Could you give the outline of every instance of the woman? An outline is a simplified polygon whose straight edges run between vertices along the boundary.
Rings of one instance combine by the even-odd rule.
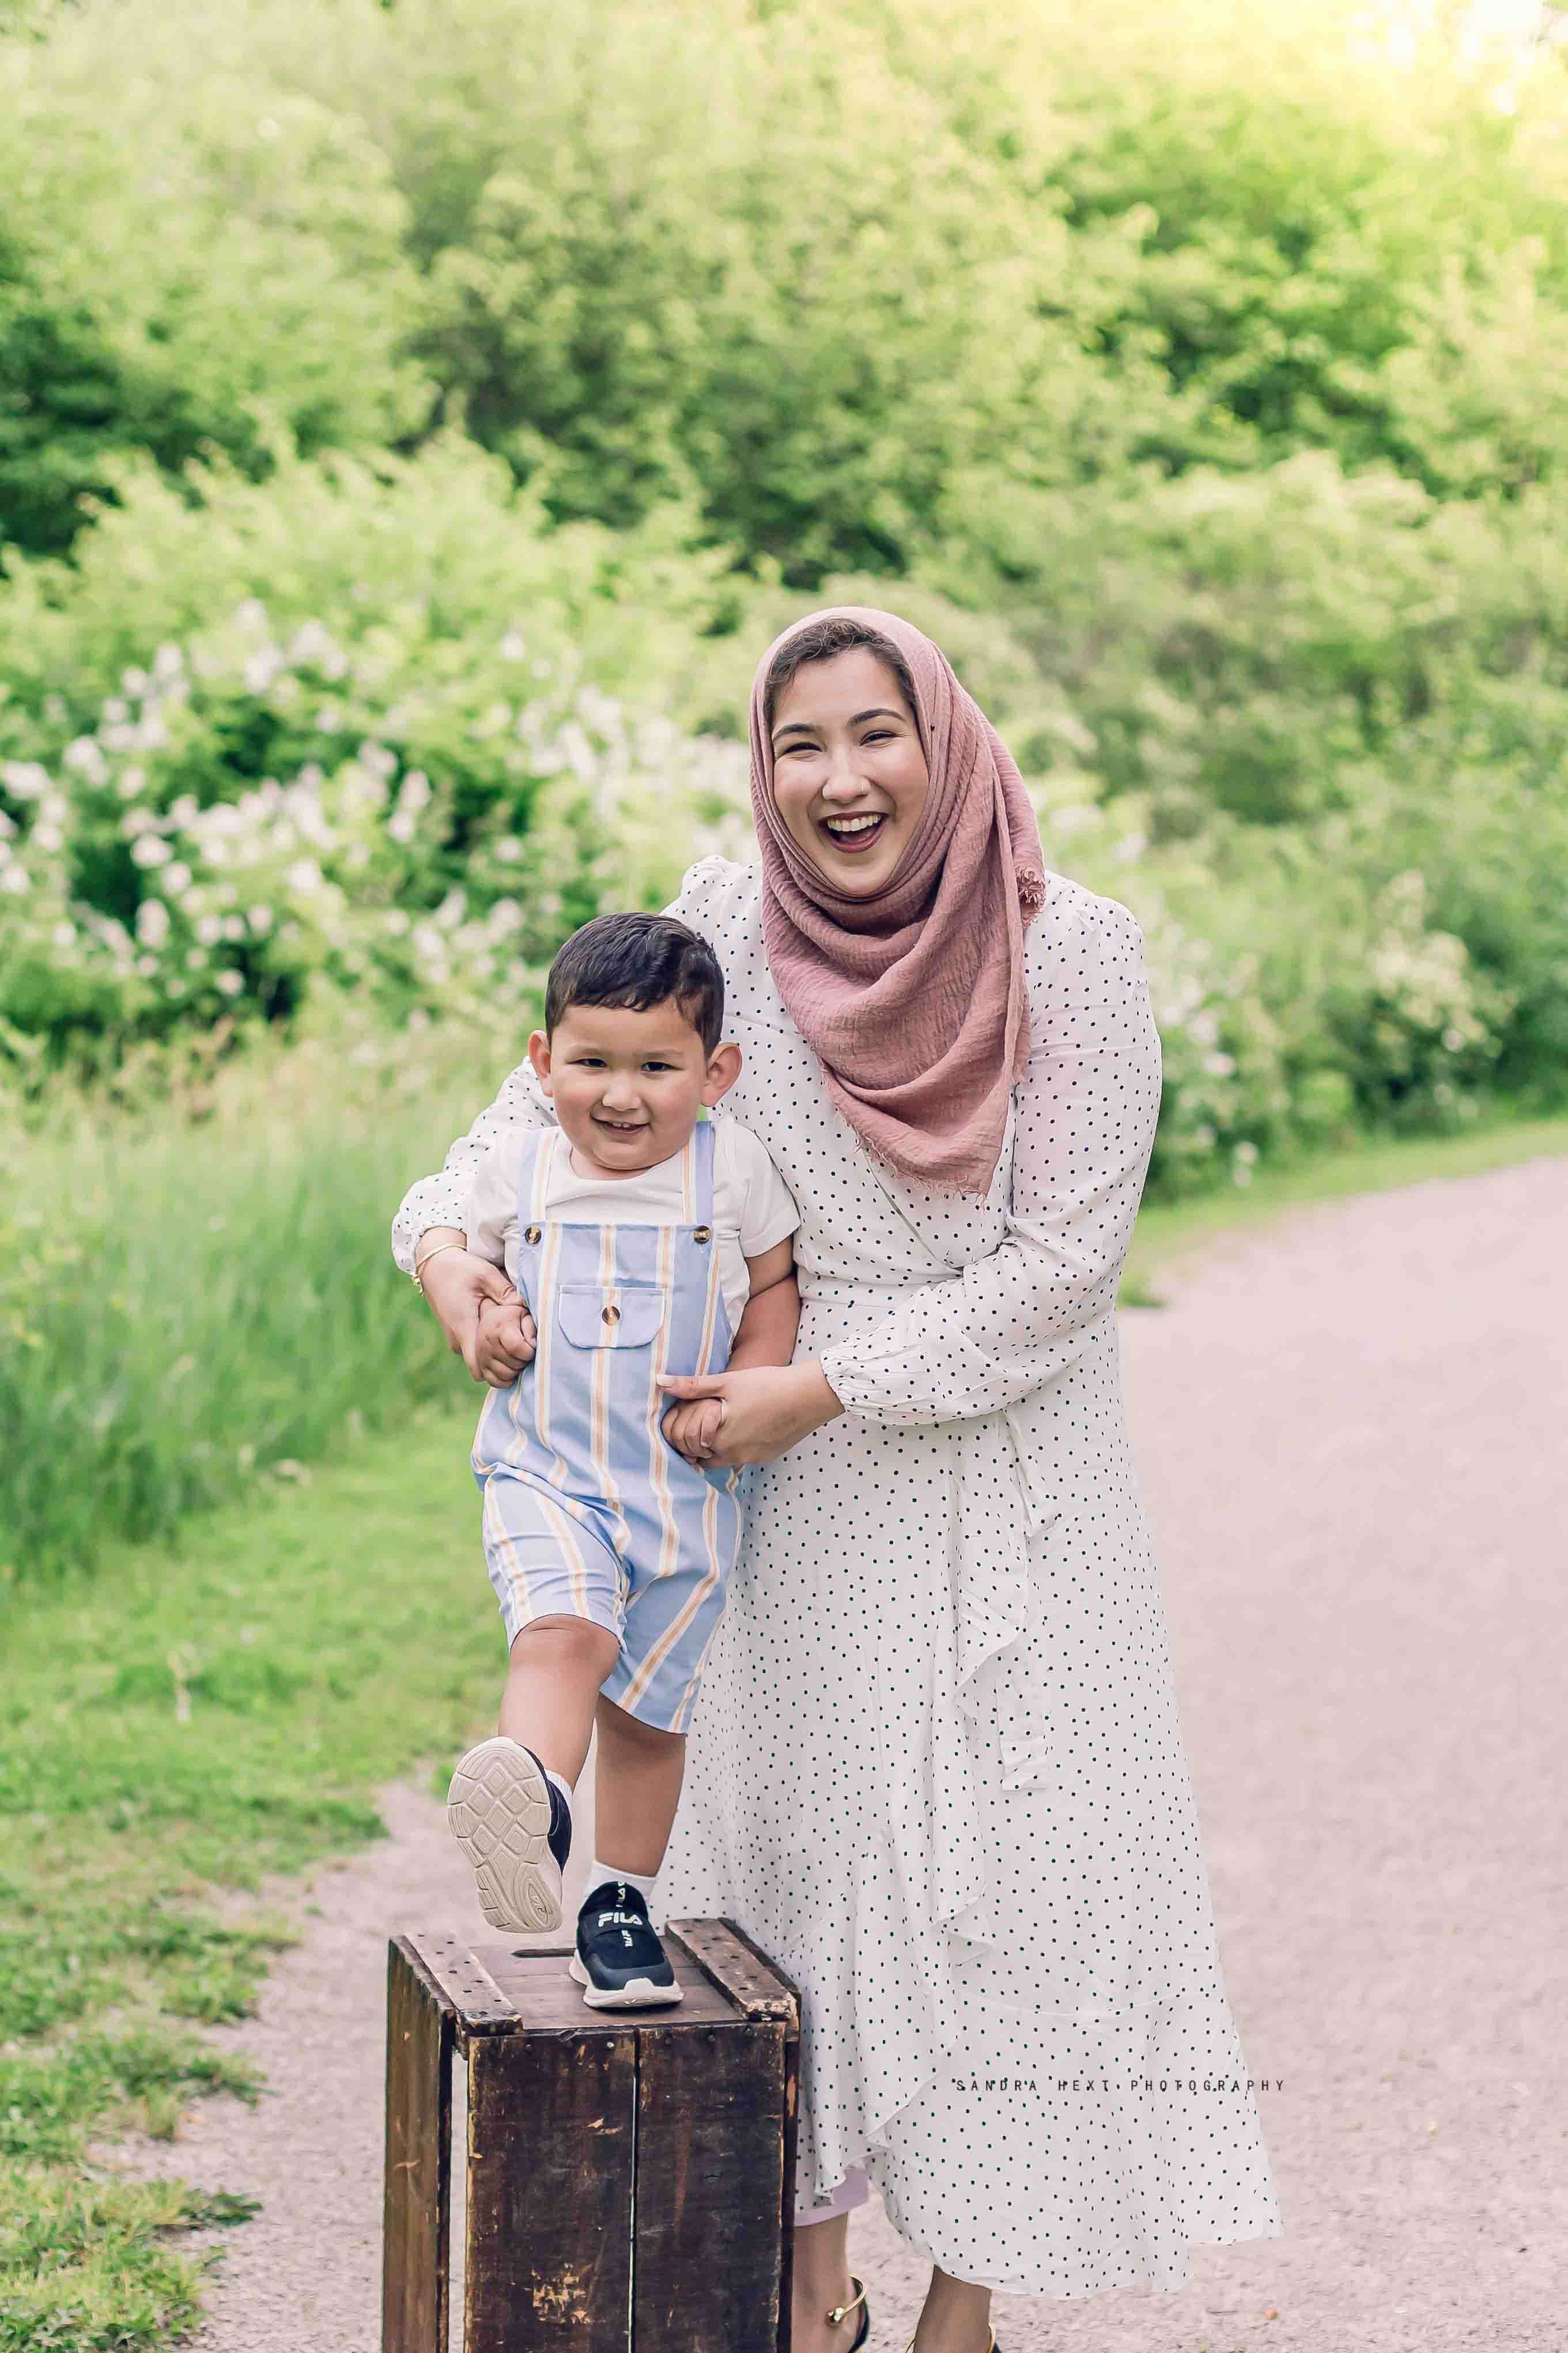
[[[731,1916],[800,1985],[804,2030],[794,2284],[795,2353],[862,2342],[867,2316],[847,2267],[847,2212],[877,2183],[894,2227],[935,2263],[915,2353],[990,2353],[990,2292],[1075,2297],[1140,2278],[1181,2286],[1188,2243],[1280,2236],[1281,2223],[1218,1964],[1157,1580],[1124,1430],[1113,1303],[1157,1123],[1161,1063],[1135,922],[1125,908],[1045,869],[1035,818],[1014,763],[936,647],[891,614],[842,607],[795,624],[763,657],[751,702],[752,788],[761,865],[696,865],[674,906],[718,951],[745,1069],[722,1104],[763,1138],[796,1196],[803,1318],[794,1363],[668,1387],[725,1400],[714,1464],[754,1463],[746,1536],[707,1664],[657,1916]],[[401,1266],[450,1236],[455,1176],[497,1122],[549,1118],[525,1063],[435,1176],[412,1188],[394,1229]],[[425,1287],[450,1343],[470,1364],[479,1301],[501,1279],[452,1250],[432,1262]]]

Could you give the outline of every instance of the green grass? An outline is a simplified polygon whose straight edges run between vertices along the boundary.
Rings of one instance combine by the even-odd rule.
[[[164,1537],[230,1496],[334,1455],[355,1431],[397,1429],[415,1407],[448,1396],[452,1362],[434,1322],[388,1254],[389,1221],[408,1182],[429,1171],[492,1090],[492,1077],[421,1061],[417,1040],[370,1039],[347,1039],[239,1057],[191,1117],[163,1103],[132,1115],[62,1092],[46,1133],[0,1134],[0,1459],[5,1462],[6,1503],[0,1526],[0,1585],[44,1583],[121,1545]]]
[[[258,1492],[193,1523],[178,1547],[129,1547],[51,1589],[14,1596],[5,1614],[0,1708],[0,2348],[138,2348],[175,2342],[195,2326],[203,2263],[177,2252],[176,2233],[245,2211],[199,2199],[182,2185],[119,2183],[91,2161],[89,2141],[132,2122],[171,2138],[192,2091],[219,2087],[254,2097],[249,2073],[204,2043],[195,2024],[247,2012],[269,1957],[291,1934],[258,1894],[266,1873],[291,1873],[382,1835],[375,1787],[428,1759],[447,1766],[498,1696],[505,1644],[476,1546],[477,1500],[466,1458],[478,1398],[448,1359],[448,1401],[396,1435],[361,1439],[330,1472],[283,1489]]]
[[[89,2144],[132,2122],[173,2140],[192,2092],[216,2087],[254,2097],[247,2073],[202,2041],[199,2025],[247,2012],[270,1957],[292,1933],[263,1898],[267,1874],[292,1874],[383,1834],[374,1796],[382,1782],[428,1763],[437,1780],[497,1701],[505,1647],[477,1544],[477,1504],[467,1459],[479,1394],[442,1351],[439,1394],[393,1432],[336,1432],[339,1459],[285,1483],[253,1484],[154,1545],[100,1544],[47,1586],[11,1590],[0,1626],[0,2353],[128,2353],[180,2341],[197,2325],[206,2257],[181,2253],[179,2235],[202,2223],[244,2219],[245,2200],[203,2199],[179,2181],[128,2184],[94,2162]],[[1154,1300],[1189,1250],[1221,1232],[1307,1202],[1568,1152],[1568,1118],[1363,1148],[1258,1178],[1249,1189],[1143,1212],[1122,1298]]]

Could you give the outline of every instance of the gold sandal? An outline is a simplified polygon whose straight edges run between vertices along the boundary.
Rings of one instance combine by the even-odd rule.
[[[837,2326],[858,2303],[863,2306],[862,2318],[856,2337],[847,2353],[858,2353],[868,2335],[869,2309],[864,2284],[858,2275],[851,2274],[851,2284],[855,2292],[847,2302],[828,2311],[826,2316],[830,2325]]]

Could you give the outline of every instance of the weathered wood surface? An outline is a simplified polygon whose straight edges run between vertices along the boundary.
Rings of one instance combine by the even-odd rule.
[[[797,1989],[734,1924],[727,1920],[670,1921],[668,1928],[712,1982],[719,1986],[741,2012],[749,2018],[777,2018],[797,2031],[799,2010]]]
[[[411,1932],[405,1939],[455,2014],[460,2044],[463,2048],[471,2034],[510,2031],[517,2023],[517,2010],[484,1967],[473,1948],[457,1937],[444,1933]]]
[[[426,1933],[395,1939],[389,1960],[384,2353],[447,2353],[451,2054],[455,2047],[468,2062],[463,2353],[787,2353],[799,2049],[797,1990],[731,1922],[673,1923],[666,1942],[684,1998],[668,2010],[591,2011],[564,1967],[571,1948],[466,1944]]]
[[[632,2269],[633,2178],[637,2098],[637,2036],[623,2027],[619,2033],[525,2032],[475,2041],[469,2059],[468,2221],[465,2295],[465,2353],[627,2353]]]
[[[582,1989],[566,1971],[567,1953],[484,1945],[476,1947],[475,1961],[491,1978],[514,2011],[513,2032],[566,2031],[575,2036],[598,2033],[611,2036],[642,2025],[677,2032],[693,2025],[737,2021],[734,2005],[724,1992],[673,1949],[670,1956],[684,1993],[681,2002],[669,2008],[639,2012],[590,2010],[583,2001]]]
[[[450,2187],[452,2009],[406,1937],[393,1938],[388,1953],[385,2162],[383,2275],[383,2353],[447,2353]]]
[[[638,2031],[637,2189],[633,2261],[633,2340],[637,2353],[776,2353],[780,2322],[778,2232],[781,2204],[784,2026],[777,2021],[732,2021],[686,2032]]]

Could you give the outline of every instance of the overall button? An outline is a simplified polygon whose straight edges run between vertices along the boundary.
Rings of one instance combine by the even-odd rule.
[[[602,1311],[602,1321],[607,1325],[614,1326],[620,1322],[621,1311],[617,1306],[612,1304],[605,1307]]]
[[[694,1229],[693,1240],[699,1244],[706,1244],[710,1239],[710,1229],[706,1226],[700,1226]]]
[[[524,1238],[526,1242],[531,1245],[537,1245],[542,1238],[542,1229],[536,1225],[531,1225],[526,1229]]]

